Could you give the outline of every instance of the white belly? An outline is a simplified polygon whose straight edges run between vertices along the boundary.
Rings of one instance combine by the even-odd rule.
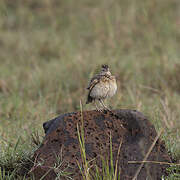
[[[116,82],[110,82],[110,86],[108,87],[110,87],[108,93],[108,97],[112,97],[116,92],[117,90],[117,86]]]
[[[104,99],[108,96],[109,88],[110,90],[109,85],[108,83],[104,84],[103,85],[101,84],[96,84],[91,91],[90,96],[95,99]]]
[[[95,85],[91,91],[90,96],[95,99],[104,99],[108,97],[112,97],[116,92],[117,90],[117,86],[116,81],[112,81],[114,82],[104,83],[99,83]]]

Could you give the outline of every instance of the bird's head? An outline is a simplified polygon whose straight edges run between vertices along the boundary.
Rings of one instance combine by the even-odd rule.
[[[109,75],[110,77],[111,73],[109,69],[109,66],[105,64],[104,63],[101,67],[101,74],[104,75]]]

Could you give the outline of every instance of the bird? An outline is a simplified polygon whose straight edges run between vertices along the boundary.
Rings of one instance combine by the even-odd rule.
[[[104,99],[111,97],[116,93],[117,89],[117,85],[115,76],[111,75],[111,73],[107,64],[103,64],[101,67],[101,71],[91,79],[89,83],[87,88],[88,92],[88,94],[86,104],[88,104],[94,102],[97,110],[100,111],[102,111],[103,110],[99,108],[96,103],[96,100],[98,100],[100,104],[103,109],[110,110],[104,103]]]

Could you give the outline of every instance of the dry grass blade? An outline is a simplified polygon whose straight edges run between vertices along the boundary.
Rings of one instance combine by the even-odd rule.
[[[172,121],[169,121],[172,119],[170,110],[168,106],[168,102],[167,97],[164,102],[161,98],[160,102],[163,108],[164,112],[162,114],[161,112],[162,119],[167,127],[167,128],[171,129],[169,128],[173,128],[173,124]]]
[[[128,161],[129,164],[133,164],[142,163],[148,163],[161,164],[169,165],[174,166],[180,166],[180,164],[172,163],[165,162],[155,161]]]
[[[83,112],[82,103],[80,99],[80,103],[81,119],[81,123],[80,128],[78,124],[77,125],[77,130],[79,142],[80,147],[80,151],[81,155],[82,163],[83,168],[82,169],[79,162],[77,162],[80,170],[83,177],[83,179],[88,180],[90,180],[91,179],[90,174],[90,172],[89,172],[92,166],[89,165],[89,162],[91,161],[87,161],[86,154],[85,144],[84,133],[84,129],[83,116]]]
[[[158,134],[154,140],[154,141],[146,154],[146,155],[143,160],[141,164],[137,170],[132,180],[136,180],[138,175],[140,172],[144,164],[144,160],[145,162],[149,156],[149,155],[151,152],[157,141],[161,135],[164,129],[162,128],[159,132]]]
[[[120,151],[123,140],[121,138],[121,141],[119,145],[117,156],[116,164],[115,168],[115,172],[114,175],[115,173],[114,180],[116,180],[118,177],[117,173],[118,169],[118,163]]]
[[[40,137],[38,133],[38,131],[31,134],[32,143],[37,146],[39,146],[41,143]]]
[[[153,88],[149,86],[147,86],[140,84],[139,86],[144,89],[146,89],[150,90],[155,93],[159,94],[163,93],[161,91],[155,88]]]

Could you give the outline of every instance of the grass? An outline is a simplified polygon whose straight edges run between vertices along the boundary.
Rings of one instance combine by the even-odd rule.
[[[84,134],[84,124],[83,115],[82,104],[80,100],[81,118],[81,125],[77,124],[77,129],[78,137],[80,148],[82,164],[81,164],[78,162],[77,161],[83,180],[94,180],[92,179],[101,180],[119,180],[120,178],[120,170],[118,173],[119,168],[118,167],[118,159],[122,142],[120,143],[117,155],[117,158],[115,164],[115,168],[114,165],[113,155],[112,146],[112,137],[110,133],[110,148],[109,153],[110,151],[110,157],[101,157],[101,161],[102,167],[97,167],[99,166],[95,164],[97,163],[91,163],[97,159],[92,159],[89,161],[87,160],[86,153],[85,143]]]
[[[118,92],[115,97],[108,101],[109,105],[114,109],[123,108],[136,109],[144,113],[154,125],[158,132],[164,125],[166,128],[162,135],[169,153],[179,162],[180,160],[180,83],[180,54],[179,50],[180,36],[180,2],[177,0],[165,0],[151,1],[137,0],[133,1],[127,0],[112,1],[102,0],[98,1],[82,0],[77,1],[67,0],[58,1],[42,0],[37,1],[33,0],[26,1],[18,0],[10,1],[0,1],[0,149],[1,161],[0,166],[6,169],[1,171],[1,176],[4,172],[6,176],[13,176],[18,173],[15,169],[32,153],[35,148],[31,146],[31,133],[38,132],[40,136],[44,135],[42,127],[42,123],[64,112],[79,111],[79,99],[82,99],[82,104],[85,104],[87,82],[93,74],[102,63],[108,63],[113,73],[117,76],[118,82]],[[179,167],[173,167],[169,179],[174,178],[179,171]],[[94,108],[90,105],[83,106],[85,111]],[[18,157],[22,161],[20,164]],[[14,168],[8,169],[9,166]]]

